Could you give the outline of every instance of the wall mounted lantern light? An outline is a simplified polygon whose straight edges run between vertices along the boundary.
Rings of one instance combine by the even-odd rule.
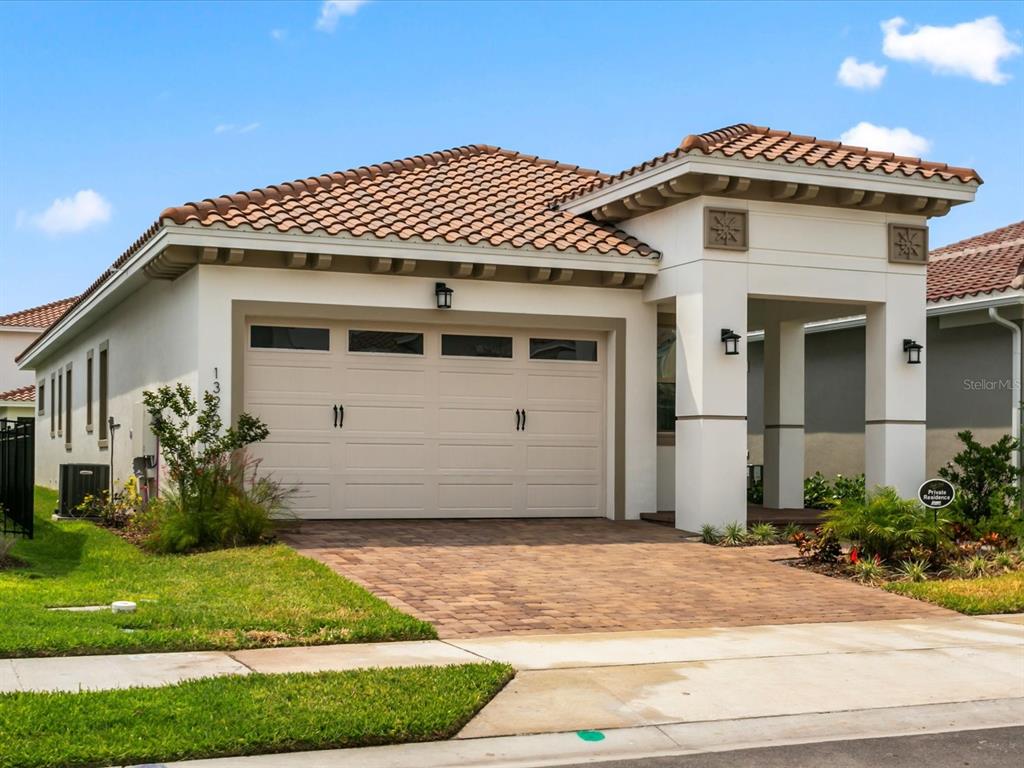
[[[725,346],[725,355],[739,355],[738,343],[741,337],[731,329],[723,328],[721,331],[721,340]]]
[[[903,339],[903,349],[907,354],[907,364],[921,364],[921,351],[924,346],[911,339]]]
[[[437,282],[435,286],[435,291],[437,306],[440,309],[450,309],[452,306],[452,298],[455,291],[442,282]]]

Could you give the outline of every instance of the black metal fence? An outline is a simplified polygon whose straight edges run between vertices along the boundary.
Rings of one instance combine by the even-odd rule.
[[[16,535],[32,538],[34,529],[34,419],[22,419],[16,420],[0,419],[0,526],[4,535]]]

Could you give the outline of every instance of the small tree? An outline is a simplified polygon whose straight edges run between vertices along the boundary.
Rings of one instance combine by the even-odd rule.
[[[218,488],[229,476],[224,472],[226,459],[231,453],[251,444],[264,440],[270,434],[267,425],[259,419],[247,413],[240,414],[236,425],[225,429],[219,412],[220,397],[208,391],[204,392],[201,407],[188,386],[180,383],[174,387],[163,386],[156,390],[143,392],[143,401],[151,417],[151,428],[159,440],[162,456],[167,465],[170,478],[177,488],[184,508],[201,511],[214,501]]]
[[[1021,477],[1021,470],[1012,465],[1013,452],[1019,449],[1017,441],[1011,435],[1005,435],[992,445],[984,446],[975,440],[971,431],[965,430],[957,435],[964,447],[952,460],[939,470],[939,475],[957,488],[956,510],[969,522],[976,523],[988,517],[1015,514],[1015,505],[1021,496],[1015,482]]]

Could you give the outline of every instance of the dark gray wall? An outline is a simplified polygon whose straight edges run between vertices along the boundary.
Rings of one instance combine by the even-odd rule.
[[[1011,332],[992,323],[940,329],[940,318],[930,318],[926,342],[928,443],[926,464],[931,475],[957,452],[956,432],[970,428],[982,441],[991,442],[1010,430],[1010,410],[1013,397],[1011,385]],[[864,369],[864,331],[863,327],[806,335],[805,417],[806,431],[806,474],[820,471],[827,475],[860,473],[864,470],[863,441],[865,376]],[[748,345],[748,438],[751,463],[763,463],[763,342]]]

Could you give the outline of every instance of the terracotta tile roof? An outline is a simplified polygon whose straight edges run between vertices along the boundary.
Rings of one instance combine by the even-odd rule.
[[[933,250],[929,255],[928,276],[928,301],[934,301],[957,298],[1024,287],[1024,220],[998,229]]]
[[[35,402],[35,385],[28,385],[22,387],[10,390],[4,392],[0,392],[0,402],[23,402],[30,403]]]
[[[328,174],[166,209],[160,216],[180,224],[195,222],[205,226],[248,227],[259,230],[411,240],[629,256],[657,256],[655,251],[621,230],[553,209],[552,200],[563,195],[572,195],[593,181],[607,178],[603,173],[486,145],[474,145]]]
[[[76,301],[78,297],[71,297],[35,307],[0,316],[0,326],[38,328],[47,328],[59,319]]]
[[[739,155],[744,158],[833,167],[906,176],[919,175],[925,178],[939,177],[944,181],[957,180],[964,183],[972,182],[981,183],[982,179],[974,169],[954,167],[946,164],[843,144],[839,142],[743,123],[696,135],[688,135],[676,149],[628,169],[614,176],[591,180],[584,189],[562,196],[559,200],[563,202],[615,183],[688,154],[719,155],[729,157]]]

